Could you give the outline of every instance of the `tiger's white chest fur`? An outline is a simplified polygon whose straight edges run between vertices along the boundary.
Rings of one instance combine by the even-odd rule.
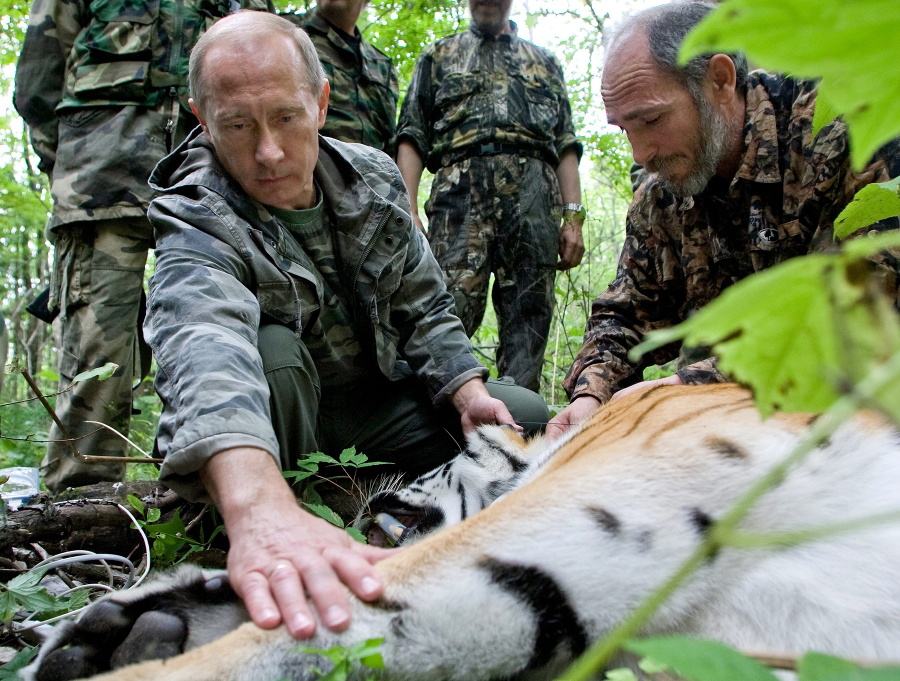
[[[429,506],[440,511],[445,527],[378,565],[386,585],[385,597],[376,604],[355,603],[352,627],[340,635],[321,630],[309,647],[326,648],[383,636],[386,679],[416,681],[487,681],[500,678],[551,679],[589,644],[605,635],[672,574],[693,553],[710,528],[746,490],[784,458],[804,433],[807,417],[778,417],[762,422],[745,392],[733,386],[660,389],[615,402],[560,444],[531,448],[499,427],[480,431],[498,458],[456,462],[458,469],[421,480],[391,502],[426,518]],[[900,660],[900,524],[882,523],[793,545],[748,550],[726,547],[704,563],[649,622],[644,633],[675,632],[717,639],[745,650],[796,653],[812,649],[853,658]],[[832,526],[900,509],[900,434],[870,414],[863,414],[847,424],[762,497],[739,527],[743,534],[779,534]],[[166,663],[132,668],[109,679],[168,681],[310,679],[315,662],[296,653],[296,644],[283,632],[263,632],[246,625],[223,638]],[[477,503],[505,496],[460,523],[451,524]],[[505,487],[529,480],[506,494]],[[249,661],[248,649],[263,657]]]

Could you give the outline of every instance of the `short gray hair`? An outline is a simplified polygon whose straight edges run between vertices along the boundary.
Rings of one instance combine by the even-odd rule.
[[[257,35],[261,32],[279,33],[289,37],[293,40],[303,61],[305,79],[316,95],[321,93],[327,80],[313,43],[304,31],[283,17],[267,12],[248,10],[240,10],[234,14],[219,21],[201,36],[191,53],[189,63],[189,92],[198,109],[202,111],[208,94],[204,81],[204,62],[206,54],[212,45],[223,39],[238,43],[243,38]],[[228,21],[229,17],[240,16],[244,21]]]
[[[626,18],[606,42],[608,51],[621,39],[637,31],[646,35],[651,56],[661,71],[673,77],[686,87],[696,101],[701,96],[709,62],[714,53],[695,56],[684,65],[678,64],[678,53],[687,34],[717,6],[713,4],[694,0],[675,0],[666,4],[649,8]],[[736,72],[736,87],[740,92],[746,89],[749,69],[746,57],[740,52],[727,55],[733,60]]]

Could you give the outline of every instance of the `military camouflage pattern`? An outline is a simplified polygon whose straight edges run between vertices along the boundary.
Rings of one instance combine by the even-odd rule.
[[[842,120],[832,122],[812,138],[812,122],[816,96],[815,85],[757,71],[750,76],[747,97],[744,150],[741,164],[733,182],[712,180],[703,194],[680,199],[671,195],[651,173],[638,188],[627,216],[626,237],[615,280],[594,303],[583,345],[563,384],[572,398],[589,394],[605,402],[618,389],[641,379],[642,366],[633,366],[626,354],[648,331],[672,326],[688,318],[733,283],[790,258],[833,247],[833,221],[858,190],[873,181],[885,181],[900,174],[900,141],[885,146],[862,172],[851,171],[847,130]],[[683,367],[678,374],[687,383],[715,382],[724,378],[711,359]],[[898,250],[873,258],[887,291],[897,292]],[[678,346],[660,349],[644,360],[649,364],[662,364],[678,356]],[[894,217],[869,228],[875,230],[898,228],[898,220]]]
[[[384,151],[393,156],[396,152],[396,116],[399,97],[398,76],[389,57],[364,40],[357,30],[355,38],[360,42],[356,43],[322,17],[315,8],[303,15],[287,14],[283,16],[304,29],[314,44],[331,87],[327,117],[321,133],[345,142],[358,142]]]
[[[153,195],[146,183],[152,169],[197,123],[187,107],[187,67],[190,50],[203,31],[217,19],[240,7],[266,10],[269,6],[265,0],[244,0],[240,4],[225,0],[162,0],[148,3],[135,0],[111,0],[91,3],[86,0],[34,0],[16,74],[15,107],[27,123],[42,170],[50,174],[53,208],[49,230],[78,221],[101,220],[144,215]]]
[[[61,308],[61,344],[59,348],[59,390],[71,389],[57,397],[55,410],[81,453],[99,456],[121,456],[126,452],[123,440],[109,430],[86,421],[94,421],[106,424],[127,435],[132,408],[132,384],[149,370],[149,351],[142,343],[138,333],[144,268],[151,243],[146,236],[146,218],[123,218],[119,220],[87,222],[71,226],[61,232],[57,244],[51,283],[51,308]],[[86,464],[72,458],[62,431],[54,424],[49,435],[50,443],[44,465],[44,479],[48,489],[55,490],[106,480],[111,481],[124,479],[124,465]],[[92,380],[71,384],[72,378],[81,372],[102,366],[109,361],[120,365],[114,376],[104,381]]]
[[[555,169],[561,154],[573,148],[580,156],[581,146],[575,136],[562,70],[552,53],[520,38],[512,21],[513,33],[495,37],[472,26],[465,32],[445,38],[426,48],[419,59],[401,111],[398,139],[412,143],[435,175],[426,211],[429,221],[429,239],[456,302],[456,310],[470,335],[479,327],[485,309],[490,273],[495,273],[496,281],[492,296],[498,320],[500,342],[496,358],[499,374],[512,376],[518,384],[538,392],[547,338],[555,302],[554,285],[562,209]]]
[[[561,206],[556,175],[548,164],[533,158],[508,155],[474,157],[438,170],[433,181],[430,199],[425,206],[429,221],[429,239],[432,250],[444,274],[444,280],[455,301],[455,310],[470,336],[477,330],[485,312],[490,275],[496,274],[492,297],[499,325],[499,345],[496,358],[499,375],[512,377],[517,384],[535,391],[539,390],[545,349],[555,302],[555,279]]]
[[[516,31],[495,38],[471,26],[467,31],[439,40],[425,49],[418,61],[401,110],[398,138],[411,142],[432,172],[451,163],[459,152],[483,143],[498,143],[532,151],[555,166],[564,151],[573,147],[581,154],[581,146],[575,136],[563,72],[552,53],[519,37]]]
[[[206,135],[197,130],[187,142],[158,166],[150,180],[164,194],[152,202],[148,215],[155,228],[157,261],[150,288],[145,333],[158,362],[157,390],[164,404],[157,444],[166,458],[160,478],[190,498],[205,498],[197,472],[213,454],[236,445],[263,448],[279,460],[279,447],[271,420],[269,392],[256,342],[260,324],[279,324],[295,331],[299,341],[316,330],[325,300],[315,263],[278,218],[264,206],[249,199],[218,163]],[[398,169],[388,156],[371,148],[320,137],[319,156],[314,175],[328,221],[337,229],[331,236],[338,282],[347,297],[362,352],[354,359],[365,369],[395,381],[415,375],[434,403],[440,404],[463,383],[488,372],[474,357],[461,324],[450,312],[453,303],[423,234],[412,223],[408,196]],[[334,348],[341,348],[341,335],[354,330],[326,329]]]
[[[114,360],[121,367],[112,379],[82,383],[58,399],[56,411],[76,438],[97,430],[97,434],[78,440],[79,451],[93,455],[123,455],[127,445],[118,437],[83,420],[101,421],[127,435],[131,407],[131,390],[142,374],[136,364],[143,270],[153,233],[145,214],[154,193],[146,182],[155,164],[175,147],[197,123],[187,107],[187,74],[189,53],[201,33],[216,20],[241,6],[266,10],[267,0],[245,0],[242,6],[230,0],[162,0],[153,3],[134,0],[34,0],[16,74],[15,106],[26,122],[43,171],[50,175],[53,204],[47,237],[57,245],[49,305],[59,310],[63,346],[60,350],[60,389],[66,389],[72,376]],[[121,478],[124,467],[76,463],[65,443],[50,443],[44,478],[52,492],[69,485]],[[52,440],[63,439],[56,427],[49,433]]]

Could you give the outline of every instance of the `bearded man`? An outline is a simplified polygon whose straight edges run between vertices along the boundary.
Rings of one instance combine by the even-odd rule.
[[[679,348],[670,346],[648,355],[641,365],[628,360],[628,352],[649,331],[676,325],[718,296],[728,285],[790,258],[834,247],[833,221],[858,190],[869,183],[885,181],[900,174],[900,145],[896,140],[883,147],[860,173],[852,170],[847,126],[838,118],[813,135],[812,127],[817,85],[761,71],[749,73],[744,55],[707,54],[679,66],[677,56],[685,35],[715,7],[705,3],[675,2],[643,11],[627,19],[608,43],[601,88],[609,122],[626,131],[635,161],[645,169],[627,216],[626,237],[616,276],[605,293],[595,300],[581,349],[563,384],[573,402],[548,425],[548,436],[557,436],[592,413],[598,406],[641,382],[644,365],[667,363],[679,355]],[[679,372],[658,382],[696,384],[726,380],[706,350],[681,351]],[[887,291],[897,294],[897,259],[886,254],[873,259]],[[896,217],[872,226],[865,231],[897,228]]]

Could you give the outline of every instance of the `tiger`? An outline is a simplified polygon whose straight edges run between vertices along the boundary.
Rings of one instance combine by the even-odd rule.
[[[283,629],[263,630],[252,624],[222,575],[186,567],[156,583],[102,599],[47,642],[24,675],[25,680],[57,681],[67,659],[97,672],[147,656],[176,655],[119,668],[96,677],[105,681],[298,681],[316,678],[328,664],[323,656],[299,652],[301,646],[320,650],[380,638],[386,681],[552,680],[589,646],[614,628],[679,568],[741,496],[791,451],[817,417],[809,414],[778,414],[762,420],[749,392],[732,384],[703,386],[657,386],[614,400],[561,440],[525,442],[512,428],[481,426],[458,461],[415,483],[400,499],[411,516],[444,515],[406,548],[377,564],[386,589],[377,602],[354,601],[350,628],[339,634],[320,626],[314,638],[300,644]],[[818,539],[751,550],[723,546],[644,624],[641,634],[676,633],[718,640],[740,649],[797,654],[810,649],[855,659],[900,660],[900,525],[883,522],[862,525],[851,532],[822,534]],[[861,410],[758,499],[739,528],[743,533],[781,533],[834,526],[895,511],[900,503],[900,432],[877,414]],[[148,612],[178,620],[186,634],[175,651],[127,651],[127,623]]]

